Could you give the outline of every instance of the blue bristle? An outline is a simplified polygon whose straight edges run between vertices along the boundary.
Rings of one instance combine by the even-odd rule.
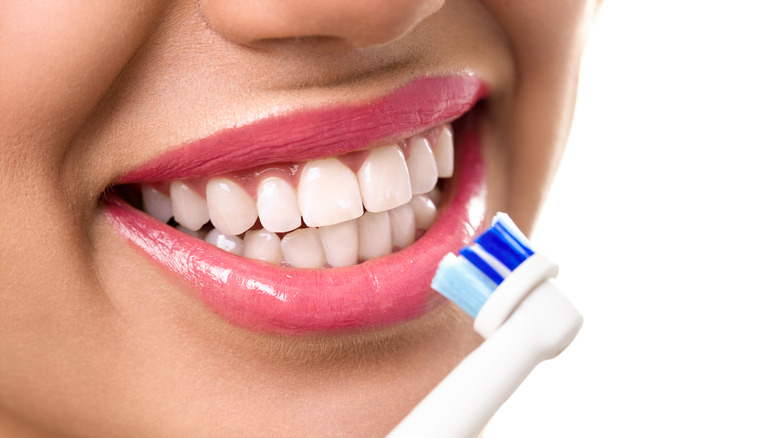
[[[449,253],[441,261],[431,286],[462,309],[474,319],[487,299],[503,280],[503,276],[469,246],[462,248],[459,256]],[[516,269],[521,263],[534,254],[527,239],[518,228],[505,213],[498,213],[494,218],[491,227],[475,240],[478,245],[510,270]],[[504,271],[504,268],[497,265],[499,270]]]
[[[484,274],[497,284],[499,284],[503,281],[503,277],[477,254],[469,247],[465,247],[458,253],[465,258]]]
[[[491,224],[493,226],[500,225],[502,229],[506,230],[513,239],[515,239],[518,244],[527,250],[531,256],[534,252],[531,248],[531,244],[522,232],[506,213],[498,212],[494,217]]]
[[[514,242],[506,233],[493,226],[475,240],[477,243],[511,270],[513,270],[528,257]]]
[[[432,282],[431,287],[449,299],[474,319],[487,299],[498,285],[484,275],[467,260],[449,253],[442,259]]]
[[[507,236],[508,239],[515,244],[517,250],[524,254],[525,258],[527,258],[534,254],[534,253],[524,235],[520,234],[518,235],[514,230],[508,229],[503,221],[497,221],[493,226],[498,229]]]

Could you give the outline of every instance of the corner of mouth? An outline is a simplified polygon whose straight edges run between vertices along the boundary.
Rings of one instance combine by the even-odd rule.
[[[254,142],[279,137],[264,131],[257,140],[257,130],[267,122],[258,122],[242,130],[219,133],[188,147],[195,149],[188,163],[167,155],[125,176],[106,198],[105,209],[108,220],[121,235],[156,264],[182,278],[186,290],[229,323],[253,330],[286,335],[362,330],[393,325],[418,317],[441,302],[428,286],[441,256],[468,242],[484,220],[486,191],[477,124],[478,102],[484,95],[484,85],[470,78],[458,86],[474,88],[464,97],[444,96],[445,103],[423,113],[429,115],[414,127],[396,126],[392,133],[377,137],[386,126],[364,138],[346,141],[340,132],[333,137],[342,140],[337,147],[333,141],[313,145],[296,143],[288,136],[285,145],[255,153],[240,165],[224,160],[242,148],[202,161],[202,151],[213,154],[212,143],[249,136]],[[357,179],[369,162],[376,162],[378,189],[363,189],[360,183],[373,180],[371,174],[357,183],[361,203],[359,216],[343,220],[303,215],[300,227],[287,231],[283,224],[263,227],[261,199],[269,199],[261,189],[265,183],[271,193],[285,192],[285,181],[290,188],[317,165],[350,168],[344,157],[362,151],[351,170]],[[415,194],[403,193],[400,198],[381,186],[396,186],[392,179],[381,180],[387,168],[409,160],[413,148],[434,151],[441,136],[453,138],[449,122],[454,119],[454,176],[445,182],[418,184]],[[204,198],[206,215],[184,228],[177,217],[148,211],[150,188],[163,198],[177,197],[173,183],[190,184],[190,194]],[[229,211],[241,211],[221,201],[225,214],[210,212],[210,193],[215,200],[221,183],[226,198],[242,200],[229,194],[251,180],[258,189],[243,200],[258,205],[259,217],[246,209],[243,224],[233,230]],[[285,240],[294,260],[264,259],[264,249],[254,251],[256,261],[243,256],[249,239],[255,247],[272,240],[274,245]],[[374,114],[403,101],[409,92],[410,85],[385,98],[380,105],[333,109],[340,117],[363,108]],[[333,120],[334,115],[318,112],[292,116],[296,123],[309,126]],[[339,266],[339,253],[330,261],[325,247],[329,245],[337,253],[349,245],[361,247],[344,257],[349,261]],[[355,235],[374,240],[373,246],[347,243]],[[316,191],[316,186],[333,186],[339,175],[325,184],[313,184],[314,199],[330,195]],[[397,240],[392,227],[405,230]],[[440,158],[423,154],[426,163]],[[368,199],[379,199],[378,204],[369,208]],[[284,210],[282,201],[269,210]],[[197,228],[197,222],[206,219],[205,228]],[[299,211],[308,208],[305,202],[299,201]],[[322,254],[312,262],[312,253]],[[240,241],[241,253],[234,250]]]

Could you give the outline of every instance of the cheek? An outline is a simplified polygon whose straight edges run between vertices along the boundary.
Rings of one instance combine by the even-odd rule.
[[[67,143],[90,112],[94,110],[100,99],[145,37],[160,9],[160,5],[151,1],[140,2],[127,0],[102,3],[98,6],[90,2],[66,2],[7,3],[3,5],[2,17],[9,17],[0,24],[0,63],[3,79],[1,89],[3,106],[0,110],[0,115],[4,128],[0,138],[6,155],[2,162],[3,168],[7,170],[11,157],[16,159],[15,166],[27,166],[29,161],[41,161],[43,156],[55,162],[68,152]],[[60,163],[49,163],[49,167],[54,167]]]
[[[13,325],[13,321],[29,320],[30,331],[3,330],[2,341],[10,340],[9,332],[31,337],[15,341],[26,348],[34,344],[34,339],[51,340],[61,336],[68,327],[78,326],[83,317],[67,318],[67,312],[95,286],[94,273],[86,268],[88,241],[81,233],[84,228],[83,209],[74,208],[71,191],[78,188],[62,182],[60,169],[67,156],[74,153],[69,142],[84,120],[97,106],[100,98],[143,39],[145,30],[154,22],[155,4],[121,0],[96,6],[93,2],[52,2],[29,3],[4,2],[0,27],[0,102],[0,150],[0,173],[2,180],[0,187],[0,221],[10,233],[4,233],[0,261],[2,265],[4,293],[0,297],[0,308],[9,316],[1,321]],[[31,331],[58,328],[49,336]]]
[[[493,186],[497,188],[498,203],[505,205],[523,230],[531,229],[555,172],[569,132],[576,96],[579,66],[587,28],[596,8],[596,1],[578,1],[552,2],[511,2],[487,1],[486,5],[504,28],[512,48],[515,62],[517,86],[505,109],[496,113],[498,127],[495,131],[498,143],[505,146],[491,153],[490,161],[507,174],[506,181],[494,181]]]
[[[77,189],[63,183],[59,170],[68,155],[73,153],[69,141],[89,114],[95,110],[102,96],[143,39],[159,8],[150,2],[122,1],[103,2],[3,2],[0,14],[0,124],[0,220],[4,231],[0,247],[2,282],[0,288],[0,405],[27,411],[48,410],[51,418],[86,399],[78,395],[84,383],[96,375],[90,372],[96,362],[107,363],[114,350],[107,341],[109,304],[98,297],[99,283],[88,263],[89,242],[83,234],[82,209],[74,208],[70,191]]]

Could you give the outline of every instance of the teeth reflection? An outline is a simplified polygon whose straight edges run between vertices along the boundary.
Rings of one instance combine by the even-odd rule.
[[[375,213],[367,212],[357,220],[358,230],[358,254],[360,260],[365,260],[390,254],[392,251],[392,246],[390,222],[388,212],[383,212]]]
[[[209,243],[221,249],[236,255],[243,255],[244,243],[240,237],[231,235],[224,234],[215,228],[210,231],[206,236],[204,240]]]
[[[226,178],[215,178],[208,181],[206,189],[206,197],[209,214],[212,224],[223,233],[229,235],[238,235],[252,227],[257,219],[257,212],[254,200],[237,184]]]
[[[266,261],[271,263],[278,264],[282,261],[283,257],[281,246],[281,239],[274,233],[264,229],[260,230],[254,230],[246,232],[244,239],[244,257]]]
[[[323,227],[319,227],[319,231],[327,263],[333,267],[338,267],[358,264],[358,230],[356,220],[351,220],[343,223]]]
[[[168,196],[149,185],[143,184],[141,188],[144,210],[152,216],[163,222],[167,222],[172,218],[173,214],[172,204],[171,200]]]
[[[436,163],[438,171],[438,176],[441,178],[448,178],[454,175],[454,151],[453,134],[451,126],[446,125],[442,130],[438,138],[433,152],[436,159]]]
[[[416,229],[414,219],[414,213],[409,203],[388,211],[391,230],[392,246],[402,249],[411,245],[415,239]]]
[[[285,261],[295,268],[321,268],[325,263],[325,259],[319,233],[316,228],[302,228],[289,233],[281,240],[281,248]]]
[[[196,231],[209,221],[209,214],[206,201],[190,187],[180,181],[175,181],[171,183],[170,189],[173,217],[179,224],[191,230]]]
[[[409,204],[413,211],[416,226],[420,229],[427,230],[434,221],[437,213],[437,209],[431,199],[424,195],[415,195],[412,199]]]
[[[402,152],[397,146],[393,145],[372,149],[357,173],[363,204],[368,212],[379,212],[391,209],[409,202],[412,195],[409,172]]]
[[[433,153],[428,140],[421,136],[417,136],[412,139],[407,163],[411,184],[412,194],[422,194],[428,192],[434,188],[438,180],[438,172],[436,163],[436,159]]]
[[[298,189],[298,203],[304,222],[310,227],[314,227],[332,225],[359,217],[364,212],[358,182],[354,173],[336,158],[329,158],[307,162],[301,173]]]
[[[257,209],[262,226],[269,231],[282,233],[293,230],[301,226],[301,216],[298,204],[298,199],[296,191],[288,182],[281,178],[275,177],[270,177],[263,180],[260,184],[257,191]]]

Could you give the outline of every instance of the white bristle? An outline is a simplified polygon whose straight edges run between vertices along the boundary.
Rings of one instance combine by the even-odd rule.
[[[464,258],[449,253],[442,259],[432,282],[431,287],[446,297],[474,318],[488,298],[496,288],[496,284]]]

